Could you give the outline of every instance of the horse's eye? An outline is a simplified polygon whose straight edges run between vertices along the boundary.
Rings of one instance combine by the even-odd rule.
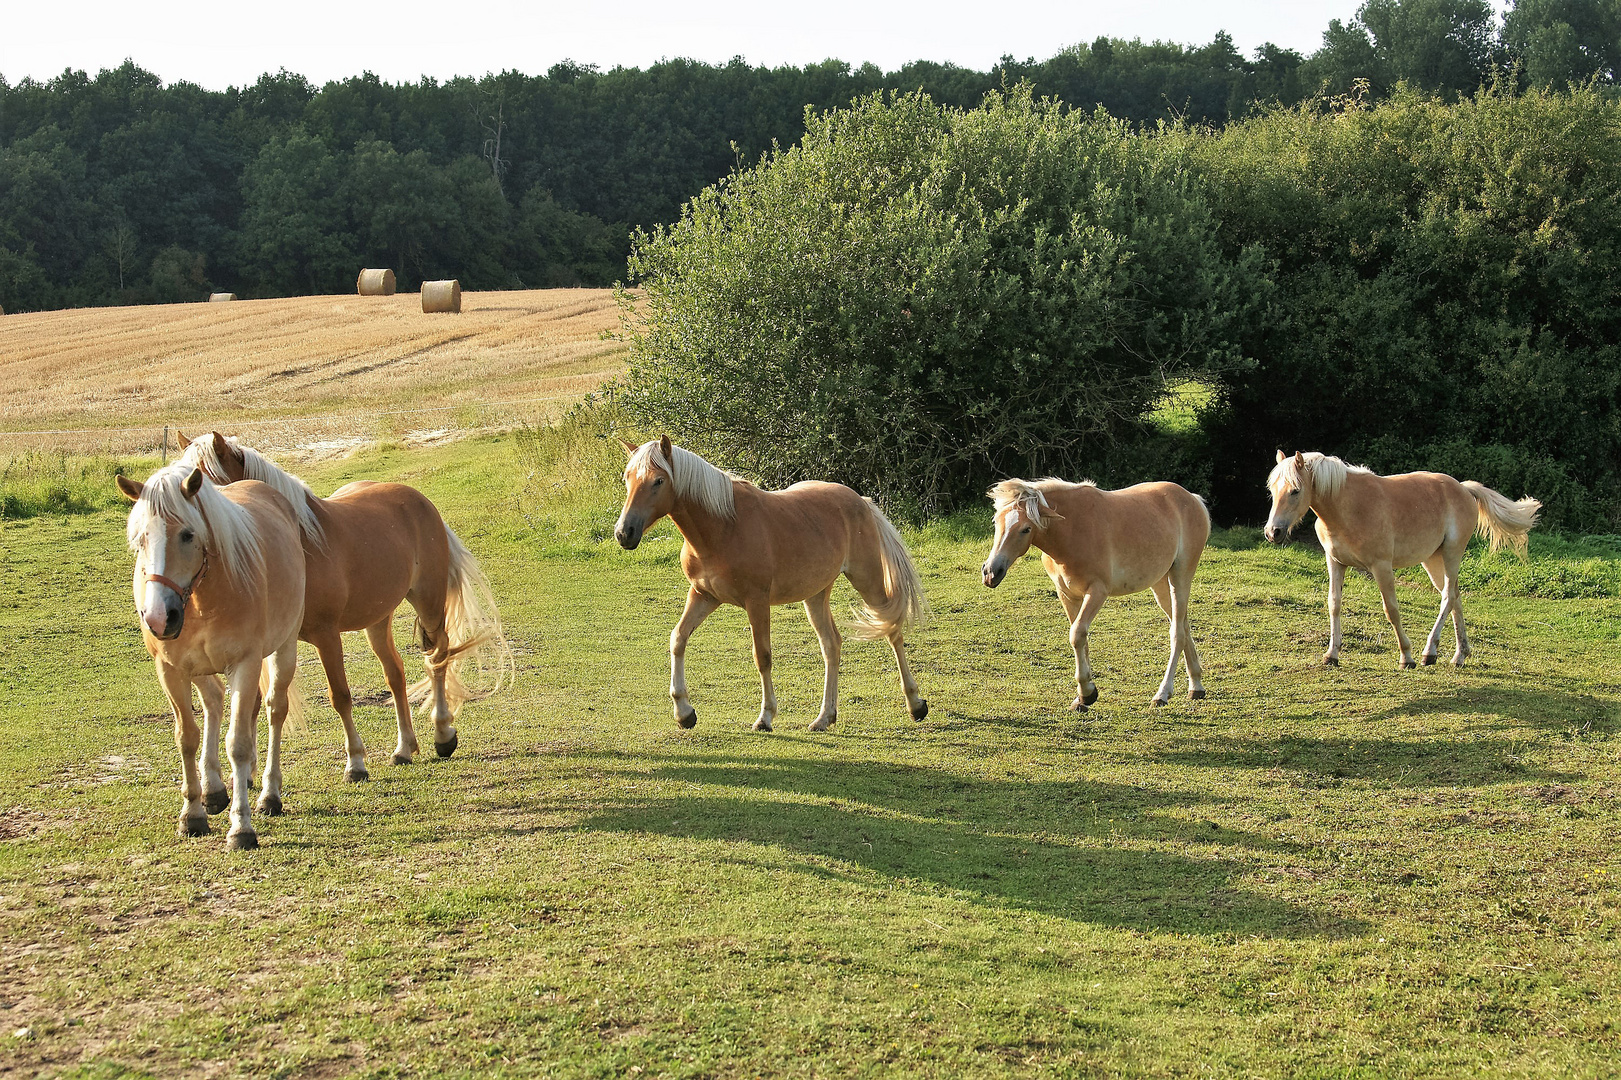
[[[184,529],[179,533],[179,538],[182,543],[189,543],[193,541],[194,535],[192,531],[188,529]]]
[[[656,487],[661,486],[664,482],[664,477],[659,477],[654,479],[653,486]]]
[[[1031,531],[1031,527],[1027,526],[1021,530],[1021,535],[1028,535]]]

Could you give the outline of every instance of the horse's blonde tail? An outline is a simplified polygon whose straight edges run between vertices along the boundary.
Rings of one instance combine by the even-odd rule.
[[[515,655],[506,637],[489,584],[477,560],[446,525],[450,551],[445,606],[445,630],[449,645],[442,657],[426,656],[429,674],[408,689],[408,698],[418,706],[432,698],[434,670],[443,670],[447,703],[454,717],[465,702],[486,697],[502,689],[515,674]],[[471,686],[461,676],[461,666],[465,659],[471,659],[477,672]],[[424,641],[424,649],[431,649],[431,643]]]
[[[1510,547],[1524,559],[1528,552],[1527,534],[1536,523],[1542,504],[1537,500],[1528,496],[1516,502],[1477,482],[1464,480],[1461,485],[1478,503],[1477,533],[1488,539],[1493,552],[1505,546]]]
[[[878,533],[883,576],[884,600],[876,605],[869,599],[863,596],[863,605],[857,612],[857,636],[870,639],[886,638],[902,627],[921,621],[928,610],[919,575],[899,532],[871,500],[866,499],[867,505]]]
[[[295,663],[294,674],[288,685],[288,712],[283,725],[284,734],[301,734],[309,730],[305,698],[298,682]],[[260,694],[267,721],[269,716],[271,676],[270,667],[272,658],[266,657],[261,666],[259,685]]]

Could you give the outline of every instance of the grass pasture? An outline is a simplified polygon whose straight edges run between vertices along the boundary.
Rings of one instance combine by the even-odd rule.
[[[285,817],[260,820],[261,850],[229,854],[223,836],[178,840],[172,726],[129,611],[129,562],[116,509],[1,522],[0,1075],[123,1076],[1257,1076],[1613,1076],[1621,1056],[1621,855],[1617,832],[1620,610],[1610,549],[1536,538],[1529,571],[1474,554],[1465,602],[1477,655],[1470,667],[1401,671],[1370,581],[1349,580],[1343,666],[1322,668],[1324,571],[1313,551],[1262,547],[1243,529],[1218,534],[1196,581],[1192,625],[1206,662],[1209,700],[1148,709],[1164,656],[1164,622],[1147,594],[1109,603],[1092,635],[1103,698],[1086,716],[1068,712],[1071,662],[1060,609],[1036,560],[1026,558],[993,593],[977,579],[988,541],[984,517],[954,518],[910,535],[935,612],[911,646],[931,716],[910,722],[883,646],[847,641],[839,724],[827,735],[804,732],[820,695],[820,656],[800,611],[776,619],[777,734],[750,733],[759,695],[742,613],[723,608],[693,638],[687,662],[699,727],[684,733],[670,719],[666,647],[685,589],[668,523],[631,554],[605,538],[617,506],[615,450],[576,429],[364,453],[310,472],[318,491],[361,477],[406,479],[429,492],[487,567],[519,654],[520,680],[511,692],[465,708],[457,756],[396,768],[380,670],[353,635],[348,649],[373,781],[341,781],[341,732],[309,667],[310,729],[288,738]],[[1435,612],[1429,585],[1407,574],[1399,593],[1420,636]]]

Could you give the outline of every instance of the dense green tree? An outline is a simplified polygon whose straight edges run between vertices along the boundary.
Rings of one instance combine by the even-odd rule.
[[[240,241],[242,266],[260,283],[257,291],[281,295],[340,291],[352,285],[357,266],[356,245],[344,213],[344,165],[318,137],[297,132],[272,138],[248,166],[243,182],[245,200]]]
[[[1533,86],[1563,87],[1596,77],[1601,83],[1614,84],[1621,73],[1621,0],[1517,0],[1505,18],[1503,42],[1523,66],[1526,77]]]

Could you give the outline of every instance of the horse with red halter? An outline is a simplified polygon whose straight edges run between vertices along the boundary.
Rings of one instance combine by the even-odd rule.
[[[687,729],[697,724],[684,676],[684,655],[689,636],[722,603],[743,607],[751,624],[754,658],[762,681],[762,707],[753,729],[770,732],[778,710],[772,677],[771,607],[801,602],[820,642],[825,668],[823,705],[809,730],[824,731],[836,721],[838,673],[842,642],[831,612],[830,593],[839,576],[844,574],[864,602],[859,632],[862,637],[887,639],[893,649],[910,715],[921,721],[928,713],[906,658],[902,629],[922,616],[925,603],[918,574],[898,532],[873,503],[840,483],[803,482],[780,491],[767,491],[727,473],[665,437],[639,445],[624,443],[630,459],[625,474],[627,496],[614,535],[626,550],[635,550],[649,526],[668,514],[683,536],[682,566],[690,584],[685,610],[670,637],[671,691],[677,723]]]
[[[358,481],[345,486],[326,499],[318,498],[303,481],[237,440],[215,432],[185,444],[183,460],[198,466],[222,483],[254,478],[272,486],[290,500],[301,528],[308,569],[300,637],[315,646],[328,682],[330,699],[345,728],[347,760],[346,779],[367,780],[366,749],[352,720],[352,697],[343,660],[342,632],[362,629],[383,667],[396,714],[398,737],[393,763],[411,764],[419,748],[412,720],[412,702],[431,703],[437,755],[449,758],[460,741],[452,723],[464,702],[493,692],[503,684],[513,662],[489,588],[478,562],[445,523],[432,501],[404,484]],[[403,662],[392,635],[392,617],[402,600],[412,604],[428,676],[407,688]],[[493,684],[470,689],[457,670],[467,656],[489,671]]]
[[[288,501],[269,485],[250,481],[217,488],[190,464],[176,463],[154,473],[144,484],[119,475],[116,486],[132,501],[126,536],[136,559],[133,588],[144,640],[173,711],[183,772],[179,835],[196,836],[209,833],[208,810],[224,809],[225,789],[219,770],[218,716],[225,693],[216,676],[226,675],[231,712],[228,740],[233,774],[228,845],[232,850],[258,847],[249,795],[257,754],[257,717],[262,693],[269,697],[270,737],[259,810],[271,816],[281,813],[281,740],[297,658],[297,633],[304,610],[305,562],[298,522]],[[204,687],[203,698],[216,712],[214,738],[201,748],[210,798],[205,805],[204,778],[199,777],[199,736],[190,693],[194,682]]]
[[[1089,482],[1075,484],[1052,478],[1034,482],[1011,478],[996,485],[988,492],[995,505],[995,533],[991,552],[981,571],[984,585],[995,589],[1013,563],[1033,546],[1043,553],[1043,565],[1054,584],[1070,624],[1070,641],[1075,655],[1077,695],[1070,707],[1083,712],[1099,697],[1090,662],[1088,629],[1108,597],[1151,589],[1170,622],[1170,660],[1152,703],[1160,707],[1170,702],[1178,660],[1185,657],[1192,699],[1203,699],[1202,667],[1188,624],[1189,587],[1210,533],[1210,519],[1202,499],[1171,482],[1147,483],[1116,491],[1104,491]]]
[[[1316,451],[1286,455],[1280,450],[1267,483],[1273,500],[1265,535],[1276,544],[1285,542],[1309,508],[1318,515],[1315,528],[1327,557],[1330,640],[1323,662],[1337,666],[1341,640],[1341,609],[1345,569],[1350,566],[1368,570],[1380,590],[1385,614],[1396,634],[1402,668],[1416,667],[1395,597],[1394,570],[1421,564],[1442,598],[1438,617],[1426,641],[1422,659],[1426,666],[1437,662],[1440,636],[1450,613],[1455,631],[1454,666],[1462,666],[1471,651],[1462,616],[1457,574],[1472,534],[1487,536],[1494,551],[1507,544],[1525,556],[1528,531],[1533,527],[1542,504],[1529,496],[1516,502],[1478,483],[1427,471],[1385,477]]]

